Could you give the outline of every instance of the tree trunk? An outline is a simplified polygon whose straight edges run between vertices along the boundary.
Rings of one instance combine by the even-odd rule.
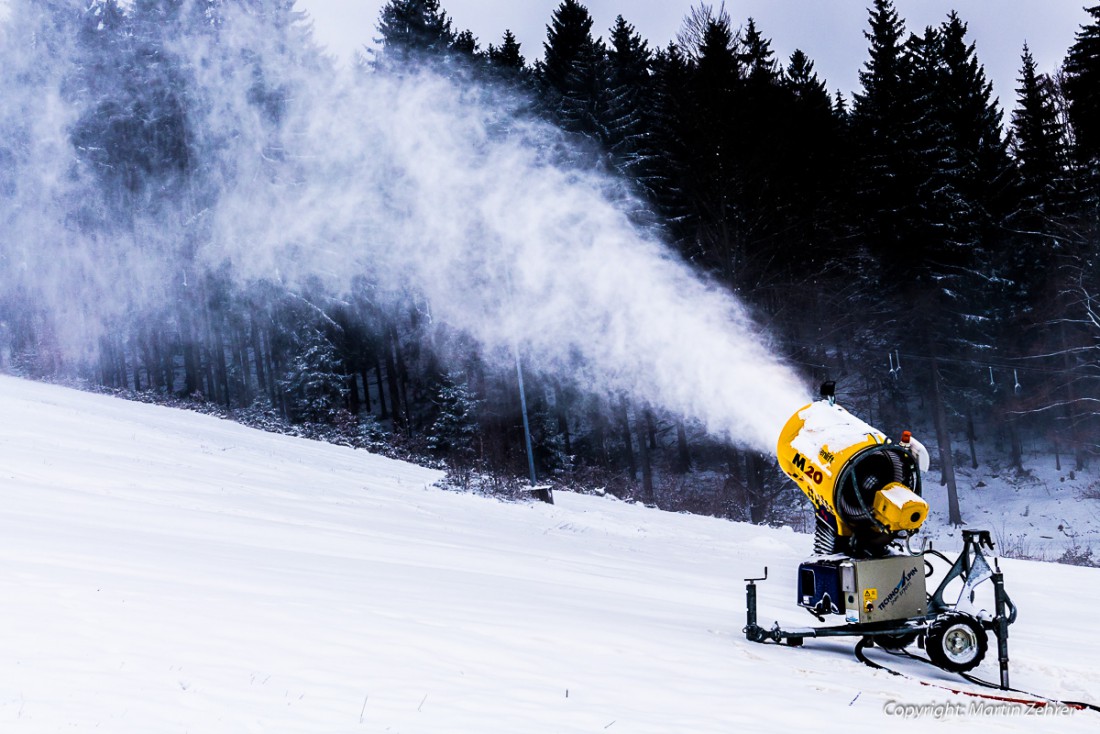
[[[691,470],[691,459],[685,426],[682,420],[677,420],[677,461],[674,469],[677,473],[684,474]]]
[[[361,364],[360,375],[363,385],[363,395],[364,411],[369,415],[372,411],[372,404],[370,392],[369,368],[365,360]]]
[[[726,458],[728,470],[716,500],[717,510],[716,515],[724,517],[733,517],[729,510],[735,496],[735,489],[740,493],[739,488],[743,486],[742,477],[743,471],[740,451],[732,447],[728,447]],[[744,519],[743,514],[733,519]]]
[[[648,411],[637,411],[635,419],[635,423],[639,448],[638,452],[641,468],[643,491],[643,502],[649,505],[655,504],[655,499],[650,452],[647,442],[648,424],[650,423],[646,419]]]
[[[948,431],[941,379],[939,373],[939,363],[931,340],[929,340],[931,358],[933,415],[940,458],[942,483],[947,487],[949,518],[950,523],[957,527],[962,525],[950,436]]]
[[[184,391],[186,396],[190,396],[201,389],[201,370],[199,362],[199,356],[196,349],[196,339],[194,327],[190,317],[186,313],[186,304],[181,317],[181,335],[184,364]]]
[[[234,329],[233,341],[235,354],[235,360],[239,374],[238,387],[240,391],[239,400],[240,405],[246,406],[252,403],[253,395],[251,372],[248,354],[248,347],[243,330]]]
[[[229,381],[229,363],[226,357],[226,343],[219,329],[214,335],[214,342],[213,347],[216,351],[217,357],[217,368],[223,400],[222,401],[227,409],[231,407],[231,393]]]
[[[393,347],[396,363],[398,384],[401,391],[401,397],[400,404],[402,408],[402,422],[406,430],[407,435],[412,435],[412,401],[409,395],[409,376],[396,327],[391,325]]]
[[[754,451],[746,453],[746,470],[749,507],[749,519],[752,524],[761,524],[766,523],[769,503],[765,495],[764,476],[766,463],[763,455]]]
[[[629,422],[627,401],[624,399],[619,400],[619,419],[621,436],[624,446],[624,451],[623,455],[631,480],[637,479],[637,466],[632,443],[632,433]]]
[[[348,392],[348,406],[349,412],[353,415],[358,415],[360,408],[360,397],[358,387],[358,380],[355,371],[350,371],[346,376],[346,385]]]
[[[650,451],[654,452],[658,451],[657,426],[652,411],[647,409],[644,413],[646,422]]]
[[[1022,442],[1019,431],[1016,418],[1014,417],[1008,421],[1008,428],[1010,440],[1010,465],[1018,472],[1023,472],[1022,459]]]
[[[572,441],[569,426],[568,415],[563,392],[559,384],[555,383],[554,388],[558,429],[563,438],[565,454],[570,458],[570,463],[572,463]]]
[[[385,364],[391,409],[390,413],[395,430],[404,426],[401,404],[399,385],[395,356],[397,347],[395,330],[391,327],[387,331],[387,344],[385,350]]]
[[[973,469],[977,469],[979,465],[976,453],[976,435],[973,417],[973,408],[968,406],[967,415],[967,436]]]
[[[611,464],[607,449],[607,437],[606,415],[601,406],[597,406],[592,410],[590,414],[592,429],[592,439],[593,449],[602,467],[609,468]]]
[[[1076,372],[1070,354],[1069,340],[1066,334],[1066,326],[1063,321],[1060,325],[1060,333],[1062,348],[1063,365],[1068,376],[1065,382],[1066,386],[1066,397],[1065,412],[1068,425],[1070,442],[1074,453],[1076,471],[1083,471],[1087,464],[1087,458],[1084,446],[1084,442],[1081,438],[1076,413],[1076,396],[1074,376]]]
[[[253,318],[251,323],[250,334],[252,351],[253,351],[257,384],[260,392],[268,392],[268,386],[264,366],[264,357],[260,337],[260,331]]]
[[[384,420],[388,419],[390,414],[388,408],[384,390],[383,371],[380,359],[376,355],[375,362],[375,369],[377,378],[378,398],[380,406],[380,419]]]

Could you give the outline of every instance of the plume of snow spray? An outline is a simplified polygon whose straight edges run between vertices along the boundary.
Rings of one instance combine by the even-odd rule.
[[[516,116],[512,107],[491,91],[424,72],[397,78],[375,75],[360,91],[305,110],[307,187],[242,189],[219,210],[217,242],[230,249],[208,254],[278,270],[284,278],[372,272],[388,283],[412,283],[430,302],[433,316],[475,338],[486,354],[509,360],[515,348],[543,372],[566,377],[589,389],[618,391],[702,423],[713,433],[770,452],[785,418],[807,400],[807,391],[793,372],[769,352],[766,339],[730,293],[702,277],[626,216],[620,182],[553,160],[561,137],[548,126]]]
[[[127,245],[104,243],[102,233],[79,242],[49,192],[7,209],[7,220],[23,232],[36,230],[41,244],[64,242],[69,252],[65,261],[6,243],[7,260],[28,273],[44,261],[79,274],[42,279],[38,292],[58,313],[99,311],[101,323],[133,309],[154,307],[168,283],[197,264],[225,270],[242,283],[274,277],[291,286],[321,280],[334,292],[347,291],[361,274],[387,289],[414,289],[430,306],[433,319],[474,339],[488,360],[510,361],[517,352],[529,366],[591,390],[627,393],[642,402],[700,422],[714,435],[770,452],[786,417],[809,398],[804,384],[768,348],[767,340],[733,296],[698,273],[624,213],[630,194],[613,178],[563,162],[561,133],[521,112],[522,104],[497,89],[424,71],[399,75],[350,73],[340,81],[273,56],[286,52],[242,16],[233,35],[180,42],[203,104],[206,171],[220,171],[216,196],[207,196],[200,211],[181,209],[174,221],[163,216],[129,228]],[[263,63],[268,84],[286,90],[276,125],[265,121],[255,102],[256,64]],[[29,160],[21,172],[71,170],[41,184],[59,190],[80,184],[56,144],[46,151],[51,160]],[[78,113],[38,110],[56,139]],[[92,294],[72,285],[86,280],[96,286]],[[34,103],[32,90],[22,89],[20,99]],[[75,331],[91,328],[84,320],[68,326]]]

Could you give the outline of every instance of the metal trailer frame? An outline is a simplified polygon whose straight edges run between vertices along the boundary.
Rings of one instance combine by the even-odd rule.
[[[758,625],[757,593],[756,583],[767,579],[768,574],[766,566],[763,577],[746,579],[746,602],[747,620],[743,631],[749,641],[762,643],[770,641],[799,647],[807,637],[814,638],[857,636],[872,641],[876,638],[893,637],[900,640],[912,635],[923,646],[931,625],[936,621],[952,615],[962,615],[976,623],[983,629],[994,633],[997,639],[1001,689],[1008,690],[1009,684],[1008,627],[1017,619],[1017,609],[1005,591],[1003,575],[996,560],[991,565],[982,550],[983,546],[992,552],[994,546],[988,530],[963,530],[963,549],[935,591],[928,595],[928,609],[924,616],[879,623],[857,623],[833,626],[782,629],[777,623],[770,629]],[[957,610],[957,603],[949,603],[943,597],[947,587],[956,577],[964,581],[963,592],[988,580],[994,584],[995,615],[991,618],[980,619]],[[941,553],[930,549],[926,551],[950,563],[949,559]],[[968,584],[976,569],[979,573],[973,585]]]

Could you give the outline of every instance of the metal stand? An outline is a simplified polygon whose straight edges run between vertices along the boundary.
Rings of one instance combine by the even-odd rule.
[[[1009,690],[1008,626],[1016,620],[1017,610],[1004,588],[1003,574],[998,566],[991,566],[982,551],[983,547],[994,549],[989,531],[964,530],[963,534],[964,548],[935,591],[928,598],[928,613],[924,616],[879,623],[861,623],[822,627],[810,627],[783,629],[776,623],[770,630],[759,625],[758,618],[756,582],[767,580],[767,567],[762,578],[746,578],[746,624],[743,631],[748,640],[761,643],[772,641],[793,646],[801,645],[805,638],[857,636],[872,640],[877,636],[900,636],[916,634],[924,636],[933,622],[942,616],[957,613],[958,603],[952,604],[945,601],[943,595],[948,585],[957,577],[964,581],[963,596],[985,581],[990,579],[994,586],[995,616],[975,621],[983,628],[992,631],[997,637],[1001,689]],[[928,550],[944,560],[950,562],[941,552]]]

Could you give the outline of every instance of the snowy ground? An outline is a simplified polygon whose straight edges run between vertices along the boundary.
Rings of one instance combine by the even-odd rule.
[[[559,494],[557,506],[513,504],[433,489],[437,473],[360,452],[256,431],[209,417],[0,377],[0,590],[0,731],[5,732],[337,732],[728,732],[763,723],[778,731],[829,728],[880,733],[882,726],[927,727],[928,717],[909,723],[883,712],[894,703],[969,704],[967,699],[864,667],[852,658],[851,643],[810,641],[801,649],[748,643],[744,638],[744,577],[772,570],[761,590],[761,621],[803,625],[813,620],[793,606],[794,571],[811,544],[807,536],[687,515],[673,515],[601,498]],[[1099,570],[1024,561],[1003,561],[1009,590],[1022,612],[1012,631],[1013,684],[1060,698],[1100,701],[1100,637],[1094,629]],[[948,714],[946,726],[960,730],[1032,731],[1030,717]],[[1045,726],[1056,731],[1097,731],[1100,715],[1084,711]],[[956,685],[957,679],[922,667],[924,676]]]

